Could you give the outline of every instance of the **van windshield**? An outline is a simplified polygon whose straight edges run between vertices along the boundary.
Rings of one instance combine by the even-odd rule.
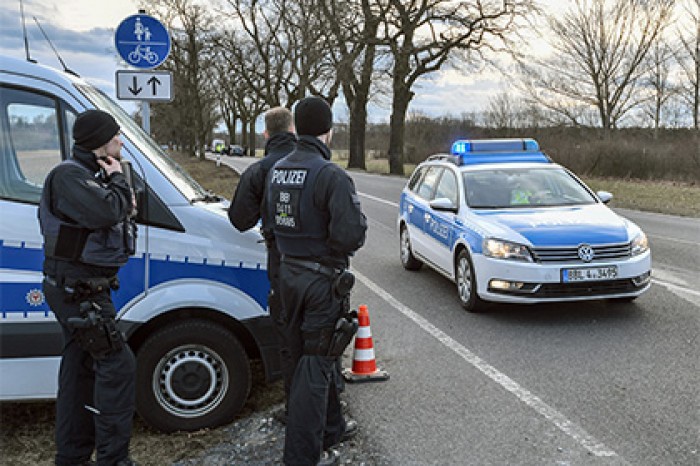
[[[98,89],[88,85],[76,84],[79,89],[99,108],[112,114],[118,122],[124,134],[190,201],[205,200],[211,197],[207,191],[200,185],[181,167],[169,157],[162,150],[138,125],[128,114],[128,113]]]

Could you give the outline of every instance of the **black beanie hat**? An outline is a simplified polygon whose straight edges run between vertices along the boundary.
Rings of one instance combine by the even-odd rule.
[[[331,108],[325,100],[319,97],[307,97],[296,103],[294,114],[296,131],[298,135],[303,135],[318,136],[326,133],[332,128],[333,118]]]
[[[76,145],[86,150],[93,150],[102,146],[111,140],[120,130],[120,128],[116,121],[110,114],[100,110],[88,110],[79,114],[76,119],[73,128],[73,137]]]

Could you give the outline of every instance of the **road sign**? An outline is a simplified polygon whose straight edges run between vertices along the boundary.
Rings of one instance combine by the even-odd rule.
[[[144,14],[136,14],[128,17],[121,22],[115,31],[115,45],[118,52],[125,61],[136,68],[149,69],[157,67],[169,56],[171,45],[169,33],[163,24],[155,18]]]
[[[173,97],[172,92],[172,73],[164,71],[132,71],[120,70],[116,72],[116,77],[117,99],[124,100],[157,101],[172,101]]]

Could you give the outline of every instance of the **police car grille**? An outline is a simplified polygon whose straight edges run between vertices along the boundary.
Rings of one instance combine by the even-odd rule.
[[[534,259],[538,262],[583,262],[578,255],[578,247],[543,247],[541,248],[533,248]],[[594,258],[592,262],[629,258],[631,254],[631,243],[620,244],[598,245],[592,246],[594,253]]]
[[[530,296],[541,298],[554,298],[577,297],[593,296],[610,295],[635,291],[639,289],[630,279],[622,279],[620,280],[609,280],[596,282],[574,283],[548,283],[541,286],[536,293]]]

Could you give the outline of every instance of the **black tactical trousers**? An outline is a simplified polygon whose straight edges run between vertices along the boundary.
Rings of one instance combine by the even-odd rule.
[[[290,350],[285,331],[285,317],[283,313],[282,306],[279,275],[281,255],[274,242],[272,241],[267,243],[267,273],[270,284],[270,291],[268,295],[268,304],[271,317],[273,321],[279,346],[281,368],[283,373],[285,394],[285,401],[289,399],[290,388],[296,362],[293,358]]]
[[[59,386],[56,404],[56,465],[76,465],[89,459],[95,449],[97,464],[101,466],[111,466],[128,457],[135,401],[135,357],[126,343],[121,350],[111,352],[104,359],[94,360],[91,355],[80,347],[73,335],[74,330],[66,324],[68,318],[80,316],[80,302],[65,302],[68,295],[64,288],[52,285],[44,281],[43,288],[46,300],[63,329],[64,345],[59,374]],[[104,316],[114,317],[115,309],[108,290],[92,295],[89,299],[98,304]]]
[[[280,268],[280,286],[285,324],[285,337],[289,344],[290,356],[295,368],[289,397],[285,444],[283,461],[285,465],[316,466],[322,451],[339,442],[346,427],[339,400],[342,380],[339,370],[338,358],[319,355],[303,354],[303,341],[302,332],[311,332],[325,328],[333,328],[343,311],[341,302],[334,295],[332,289],[332,278],[309,270],[301,266],[282,261]]]

